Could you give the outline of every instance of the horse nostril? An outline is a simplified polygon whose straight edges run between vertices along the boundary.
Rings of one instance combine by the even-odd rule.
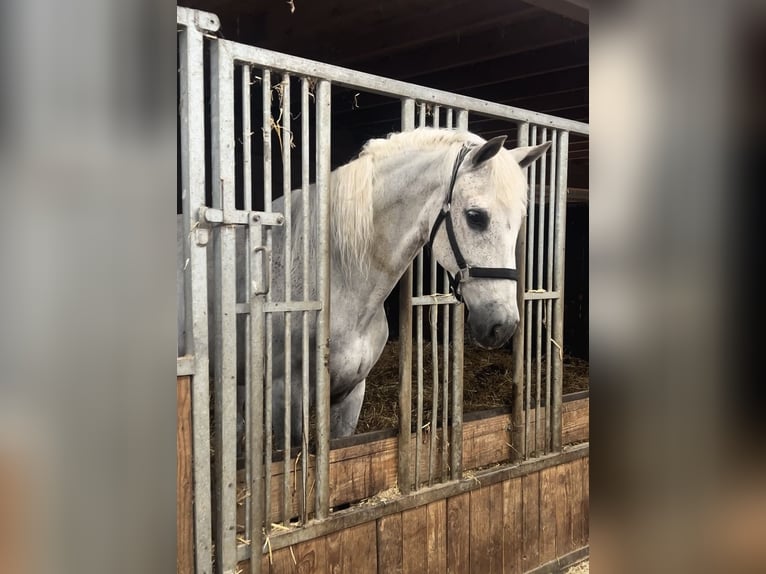
[[[504,325],[500,323],[496,323],[492,328],[491,332],[493,337],[497,338],[501,337],[504,331]]]

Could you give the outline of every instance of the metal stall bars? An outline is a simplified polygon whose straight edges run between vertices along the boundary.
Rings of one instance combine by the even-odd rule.
[[[211,574],[213,565],[209,410],[210,401],[208,378],[209,362],[208,353],[207,251],[209,229],[199,226],[198,209],[205,204],[205,177],[204,80],[203,37],[219,30],[219,20],[214,14],[177,7],[179,67],[179,104],[181,145],[181,181],[182,191],[184,312],[186,357],[178,359],[178,375],[192,375],[193,479],[194,542],[196,571],[200,574]]]
[[[215,430],[216,560],[222,572],[234,571],[238,561],[251,556],[251,572],[260,570],[260,554],[273,522],[288,524],[294,515],[293,497],[296,492],[291,454],[292,408],[296,399],[292,396],[290,381],[298,376],[302,405],[298,415],[302,420],[300,502],[298,512],[305,523],[309,515],[309,448],[308,438],[309,323],[316,323],[316,405],[315,518],[325,518],[329,511],[329,256],[330,82],[318,79],[314,94],[310,94],[308,77],[301,78],[302,142],[301,180],[304,185],[302,200],[311,201],[316,194],[319,208],[316,244],[317,282],[312,282],[308,271],[310,226],[307,208],[300,222],[292,221],[294,194],[291,183],[291,73],[241,54],[242,45],[219,40],[211,45],[211,97],[212,153],[213,207],[201,210],[205,224],[213,226],[216,249],[214,345]],[[244,434],[245,514],[243,528],[237,525],[236,394],[237,349],[236,342],[236,314],[248,314],[249,339],[244,352],[247,364],[245,386],[247,430]],[[283,284],[277,285],[270,272],[275,256],[289,263],[294,248],[305,249],[302,300],[293,300],[294,285],[291,273],[284,273]],[[252,134],[262,134],[264,211],[252,211],[251,184]],[[316,98],[316,184],[314,193],[309,192],[309,96]],[[272,178],[273,174],[272,128],[277,135],[282,161],[282,204],[273,202]],[[262,129],[253,131],[250,109],[252,104],[251,75],[256,69],[262,89]],[[293,313],[300,318],[301,374],[293,373]],[[235,112],[235,72],[241,70],[241,134],[237,134]],[[238,233],[246,231],[247,257],[243,259],[234,251]],[[238,267],[248,275],[247,288],[238,297],[236,281]],[[304,225],[303,244],[292,246],[294,224]],[[238,173],[244,190],[243,210],[235,209]],[[237,167],[235,149],[237,139],[242,142],[242,170]],[[273,462],[274,441],[281,443],[282,464]],[[279,97],[278,119],[272,115],[274,86]],[[272,438],[272,422],[285,432]],[[282,227],[280,244],[273,235],[276,227]],[[275,393],[281,393],[284,401],[271,403]],[[280,82],[272,86],[272,76],[281,72]],[[272,412],[273,404],[285,406],[278,412]],[[282,373],[280,385],[276,386],[276,373]],[[279,499],[272,501],[272,487]],[[275,351],[281,343],[282,357]]]
[[[552,145],[537,163],[528,168],[529,192],[528,216],[520,234],[517,251],[520,273],[525,286],[523,297],[519,296],[521,322],[514,343],[514,354],[525,359],[515,363],[514,381],[525,380],[523,388],[518,385],[514,388],[513,425],[516,432],[513,445],[517,457],[529,458],[561,450],[561,410],[563,370],[563,311],[564,249],[566,206],[566,179],[568,131],[526,124],[519,130],[519,145],[534,145],[550,141]]]
[[[560,347],[563,322],[563,303],[560,298],[563,275],[563,230],[565,202],[567,130],[588,134],[588,125],[365,74],[222,40],[211,41],[213,102],[214,208],[203,212],[202,223],[216,227],[216,321],[213,335],[216,363],[216,514],[216,560],[223,571],[236,565],[236,561],[252,556],[251,568],[257,572],[264,533],[273,517],[280,523],[289,520],[295,511],[287,502],[290,453],[284,453],[279,501],[272,502],[271,418],[288,418],[297,414],[271,413],[274,320],[279,314],[300,313],[304,323],[316,316],[319,333],[315,350],[317,361],[316,458],[310,465],[306,432],[301,440],[301,491],[300,514],[304,521],[309,517],[310,492],[315,492],[315,517],[321,519],[329,514],[329,377],[327,371],[329,320],[328,294],[329,258],[320,257],[319,288],[313,300],[304,293],[302,301],[274,301],[270,297],[271,230],[288,213],[271,213],[272,74],[280,76],[273,84],[287,86],[291,77],[301,78],[301,130],[307,130],[309,81],[315,83],[317,191],[313,197],[319,197],[318,241],[324,250],[329,245],[330,83],[402,99],[402,129],[414,128],[416,105],[424,122],[427,108],[438,125],[456,123],[461,130],[468,127],[468,113],[517,122],[519,146],[528,143],[530,126],[551,130],[558,144],[549,165],[558,169],[549,176],[556,189],[549,189],[548,214],[548,258],[545,265],[554,271],[543,275],[545,293],[520,288],[521,309],[532,301],[545,300],[545,308],[547,344]],[[412,297],[412,272],[405,275],[402,293],[401,422],[398,482],[403,493],[424,483],[462,476],[462,307],[438,289],[432,272],[430,294],[425,294],[421,260],[416,265],[419,277],[416,296]],[[240,212],[231,204],[235,186],[233,70],[243,68],[242,101],[247,108],[250,72],[260,79],[263,103],[262,123],[264,212],[253,212],[248,202]],[[429,317],[453,306],[454,316],[442,313],[442,374],[448,372],[450,332],[453,346],[451,380],[437,378],[433,389],[431,420],[424,423],[422,382],[419,386],[415,461],[410,436],[412,355],[412,308],[429,307]],[[231,377],[237,358],[222,342],[232,340],[232,311],[249,314],[250,336],[249,379],[246,386],[248,425],[245,453],[250,502],[241,541],[236,541],[236,501],[230,484],[236,484],[236,451],[224,439],[236,434],[236,388]],[[247,301],[232,303],[233,273],[221,256],[231,253],[235,233],[223,229],[228,226],[249,229],[250,276]],[[524,405],[523,365],[519,359],[514,374],[515,388],[513,445],[522,451],[530,438],[521,415],[529,415],[531,400]],[[554,450],[560,447],[561,362],[553,355],[550,396],[550,443]],[[301,419],[307,428],[307,341],[302,341]],[[519,357],[531,358],[531,349],[524,349],[525,333],[531,326],[531,320],[518,332],[514,346]],[[308,138],[302,138],[301,181],[305,190],[308,179]],[[442,404],[441,474],[439,478],[437,422],[440,380]],[[530,221],[522,237],[538,243],[545,234]],[[431,322],[432,361],[438,366],[438,323]],[[242,108],[243,141],[250,139],[252,117]],[[253,160],[247,144],[243,143],[243,164]],[[518,268],[526,264],[532,275],[534,262],[520,256]],[[423,352],[419,350],[418,377],[421,382]],[[291,191],[283,176],[285,204]],[[425,426],[431,434],[427,445],[422,442]],[[313,467],[316,484],[307,489]],[[290,135],[282,122],[279,133]],[[417,331],[422,349],[423,329]],[[205,430],[195,425],[195,436]],[[549,221],[554,213],[555,233]],[[537,243],[533,252],[541,260]],[[243,175],[245,189],[251,185]],[[286,432],[282,440],[290,447]],[[542,218],[543,208],[535,211]],[[281,102],[284,117],[285,97]]]

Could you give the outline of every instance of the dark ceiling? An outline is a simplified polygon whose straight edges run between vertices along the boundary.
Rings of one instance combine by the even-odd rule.
[[[584,122],[588,120],[588,1],[582,0],[393,0],[381,1],[341,0],[182,0],[179,4],[216,13],[221,19],[220,35],[224,38],[405,81]],[[365,138],[399,128],[399,103],[366,93],[352,101],[353,93],[341,94],[333,99],[334,115],[343,114]],[[570,187],[588,188],[588,139],[573,134],[570,143]],[[468,128],[486,138],[509,130],[506,124],[473,116]]]

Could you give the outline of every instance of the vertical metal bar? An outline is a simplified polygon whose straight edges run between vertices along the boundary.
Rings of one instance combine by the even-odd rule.
[[[429,444],[429,485],[433,484],[433,479],[436,456],[436,429],[438,406],[439,368],[438,341],[438,326],[439,306],[433,303],[429,308],[430,340],[431,340],[432,384],[432,401],[431,434]],[[437,282],[437,265],[436,258],[431,256],[430,283],[430,291],[433,295],[438,293]],[[438,112],[435,120],[438,126]]]
[[[330,378],[329,374],[330,328],[330,227],[329,223],[330,205],[331,129],[331,84],[325,80],[318,80],[316,90],[316,121],[317,131],[316,154],[316,190],[319,200],[319,237],[317,257],[319,262],[318,285],[318,295],[323,307],[318,314],[317,328],[316,395],[317,412],[316,479],[316,515],[318,519],[325,518],[329,512],[329,450],[330,428]]]
[[[247,423],[251,447],[250,468],[248,485],[251,499],[248,535],[250,542],[250,572],[261,572],[261,549],[263,545],[263,527],[267,516],[264,474],[264,454],[270,459],[271,451],[263,451],[265,432],[271,433],[271,429],[265,429],[264,420],[264,394],[263,379],[265,358],[263,345],[265,330],[264,296],[252,293],[255,280],[261,283],[263,275],[263,263],[269,263],[258,258],[250,268],[251,272],[247,282],[249,294],[250,306],[249,323],[251,336],[248,340],[251,358],[249,380],[251,384],[249,416]],[[248,231],[248,260],[255,254],[255,248],[261,245],[262,239],[261,227],[251,216]]]
[[[447,109],[446,122],[446,128],[448,129],[452,129],[453,125],[453,111],[452,107]]]
[[[417,415],[416,432],[415,455],[415,484],[418,488],[421,484],[420,477],[421,455],[422,450],[423,400],[423,305],[418,305],[416,309],[416,334],[417,356]],[[416,293],[419,297],[423,295],[423,249],[421,249],[416,260]]]
[[[303,294],[303,301],[309,301],[309,246],[310,224],[309,216],[310,198],[309,191],[310,169],[309,156],[310,152],[309,93],[309,78],[302,78],[301,83],[301,177],[302,226]],[[308,484],[309,410],[309,370],[310,366],[309,357],[309,312],[304,311],[302,315],[302,391],[301,402],[302,410],[301,461],[301,521],[305,524],[308,519],[308,503],[307,488]]]
[[[457,131],[468,131],[468,110],[459,110],[457,116]]]
[[[556,175],[556,158],[558,131],[553,130],[551,136],[550,165],[548,191],[549,195],[548,204],[548,224],[546,289],[549,293],[553,291],[554,234]],[[550,408],[551,402],[552,342],[552,299],[547,299],[546,304],[546,398],[546,405]],[[551,448],[551,425],[550,425],[552,409],[548,408],[546,419],[546,440],[545,451],[549,452]]]
[[[265,342],[264,375],[264,427],[265,431],[264,458],[265,507],[264,526],[267,532],[271,529],[271,492],[273,429],[272,394],[273,369],[272,360],[272,317],[270,313],[265,315],[265,323],[264,336]],[[271,109],[272,99],[271,76],[269,69],[264,69],[262,73],[262,127],[263,149],[263,177],[264,211],[271,211],[272,197],[272,118]],[[265,239],[268,253],[271,249],[272,239],[270,230],[267,226],[265,230]],[[270,288],[265,300],[270,301]]]
[[[245,334],[245,344],[244,348],[245,356],[245,400],[244,405],[246,426],[244,434],[245,464],[245,487],[251,494],[244,497],[245,537],[249,540],[251,535],[252,475],[252,433],[247,430],[251,425],[252,411],[251,407],[252,381],[251,373],[252,355],[250,342],[251,338],[251,320],[245,320],[244,328]],[[245,211],[252,211],[251,136],[252,132],[250,83],[250,66],[243,64],[241,84],[242,100],[243,188],[243,207]],[[245,284],[249,287],[251,280],[250,257],[246,256],[244,262]],[[245,245],[250,245],[250,231],[249,227],[244,230],[245,236]],[[250,302],[250,288],[246,287],[244,295],[246,304]]]
[[[563,368],[563,347],[564,295],[564,268],[566,224],[567,190],[568,143],[569,134],[565,131],[561,131],[559,136],[557,173],[556,249],[556,257],[554,267],[554,287],[559,293],[558,299],[554,302],[553,319],[553,338],[557,345],[558,353],[554,353],[552,390],[551,427],[553,451],[560,451],[562,446],[562,425],[561,427]]]
[[[454,314],[452,323],[453,359],[453,392],[452,396],[451,461],[450,467],[452,480],[458,480],[462,478],[463,442],[463,378],[464,358],[463,354],[464,344],[464,304],[453,305]]]
[[[440,127],[440,106],[436,105],[433,107],[432,116],[432,125],[435,129]]]
[[[449,315],[451,306],[447,305],[444,312],[445,319],[443,327],[444,339],[444,354],[443,365],[444,373],[442,405],[442,480],[446,480],[448,476],[448,471],[449,459],[448,452],[449,444],[447,431],[449,420],[449,385],[450,381],[449,376],[450,365],[449,360]]]
[[[292,138],[291,121],[290,78],[289,74],[284,74],[280,86],[281,101],[282,143],[283,196],[284,214],[284,258],[286,271],[284,275],[285,283],[285,302],[291,301],[292,295],[292,275],[290,271],[292,259],[292,227],[291,223],[292,213],[291,148]],[[291,517],[292,509],[292,497],[290,493],[291,479],[291,437],[292,423],[291,419],[292,401],[292,340],[291,323],[292,317],[290,312],[286,312],[284,318],[284,423],[283,498],[282,519],[284,523],[288,523]]]
[[[447,432],[449,411],[449,384],[450,380],[449,373],[450,369],[449,354],[450,315],[451,305],[445,305],[443,313],[444,317],[443,328],[443,379],[442,390],[443,394],[442,401],[442,480],[446,480],[448,476],[447,468],[449,463],[448,454],[448,436]],[[447,273],[445,269],[443,280],[443,289],[445,294],[449,294],[450,290],[450,286]],[[436,429],[432,430],[435,434]]]
[[[412,382],[412,292],[413,274],[412,265],[409,265],[399,283],[399,339],[400,343],[399,374],[400,383],[399,402],[400,418],[398,448],[398,486],[402,494],[408,494],[412,488],[412,475],[410,471],[411,453],[411,402]],[[411,99],[402,99],[401,125],[402,131],[414,130],[415,102]]]
[[[189,264],[186,269],[185,285],[187,352],[193,352],[195,373],[192,388],[192,412],[193,432],[195,569],[199,574],[210,574],[212,569],[211,485],[210,464],[210,416],[207,301],[207,255],[208,229],[196,228],[199,207],[205,203],[205,172],[203,36],[195,27],[186,27],[179,37],[180,67],[181,144],[183,220],[184,238]]]
[[[215,340],[218,358],[214,380],[216,415],[215,419],[216,433],[215,455],[217,482],[217,567],[222,572],[236,569],[236,385],[237,363],[236,334],[236,302],[235,229],[230,226],[220,226],[218,236],[215,269],[216,280],[217,330]],[[211,44],[211,132],[213,196],[214,206],[226,211],[235,211],[234,184],[235,178],[234,147],[234,109],[233,62],[226,48],[218,42]]]
[[[532,435],[531,428],[531,416],[532,352],[532,302],[528,300],[525,304],[526,321],[525,325],[526,343],[525,359],[526,371],[526,387],[525,391],[526,397],[525,438],[526,436],[525,454],[528,458],[535,450],[529,447]],[[528,198],[527,239],[526,286],[527,291],[532,290],[532,280],[534,272],[534,250],[535,208],[534,195],[535,165],[534,162],[528,171]],[[537,127],[532,125],[529,145],[536,145]]]
[[[545,448],[545,439],[543,434],[545,429],[542,402],[542,377],[541,373],[542,357],[542,312],[544,301],[540,300],[534,302],[536,309],[535,327],[536,331],[536,396],[535,441],[535,451],[538,452]],[[540,174],[537,194],[539,204],[537,210],[538,217],[537,228],[537,255],[536,260],[537,272],[535,280],[535,287],[538,291],[543,288],[543,267],[545,216],[545,192],[546,158],[544,154],[540,161]],[[545,143],[547,136],[547,129],[543,127],[540,141]],[[548,409],[550,405],[546,404],[544,408]]]
[[[516,284],[517,294],[517,307],[519,311],[519,323],[513,339],[513,354],[514,358],[513,371],[512,435],[511,439],[513,460],[520,460],[525,453],[526,436],[524,402],[524,354],[526,326],[525,321],[525,303],[524,299],[526,274],[526,216],[519,231],[516,246],[516,263],[519,274],[519,279]],[[529,130],[529,123],[518,124],[518,147],[528,146]]]
[[[419,106],[418,123],[418,127],[425,127],[426,125],[426,104],[422,102]]]

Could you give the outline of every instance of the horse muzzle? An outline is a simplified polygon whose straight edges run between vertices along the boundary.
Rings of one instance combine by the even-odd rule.
[[[475,342],[482,347],[489,349],[495,349],[504,345],[513,335],[516,330],[519,320],[518,313],[513,313],[509,311],[502,311],[498,309],[494,309],[489,311],[470,311],[468,323],[471,335]]]

